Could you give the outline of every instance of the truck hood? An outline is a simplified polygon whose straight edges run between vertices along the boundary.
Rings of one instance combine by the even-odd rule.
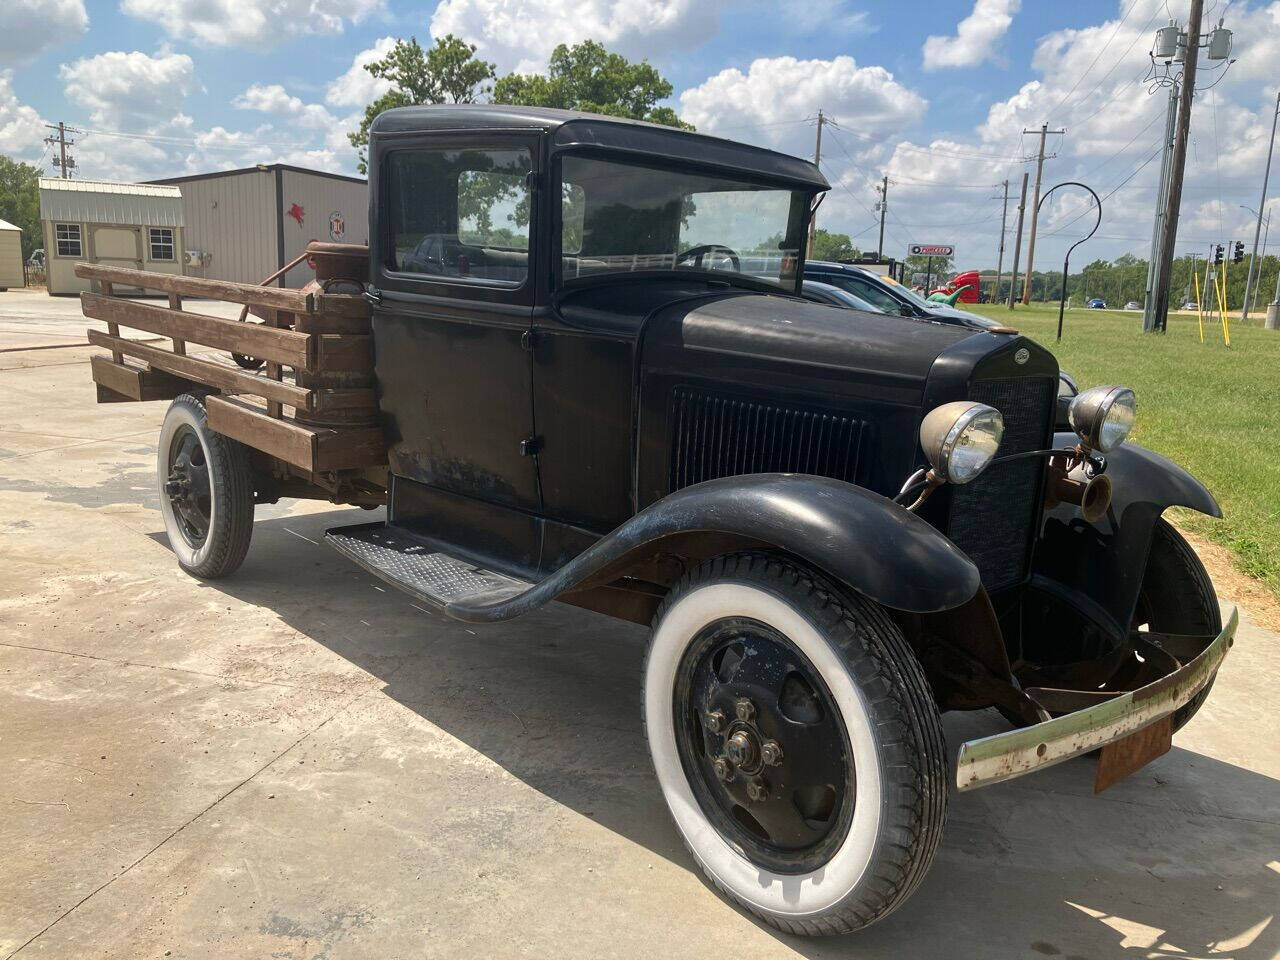
[[[869,373],[876,377],[924,379],[938,355],[951,345],[974,336],[1007,337],[1012,335],[987,333],[968,327],[916,320],[803,301],[783,296],[752,294],[732,294],[715,300],[699,302],[684,314],[681,326],[683,344],[686,349]]]

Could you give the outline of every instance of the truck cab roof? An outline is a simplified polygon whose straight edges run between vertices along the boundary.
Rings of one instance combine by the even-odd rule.
[[[814,163],[797,157],[704,134],[638,120],[552,108],[487,104],[441,104],[396,108],[380,114],[370,127],[371,138],[404,137],[417,133],[474,132],[544,132],[550,136],[552,148],[563,149],[580,147],[624,151],[638,157],[646,155],[663,164],[672,162],[733,168],[738,174],[823,191],[830,189],[829,182]]]

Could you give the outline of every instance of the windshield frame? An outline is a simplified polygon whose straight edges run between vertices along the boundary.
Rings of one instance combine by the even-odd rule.
[[[807,188],[789,179],[756,175],[731,167],[662,158],[643,151],[573,145],[553,149],[550,158],[547,196],[551,270],[551,292],[643,279],[694,279],[721,283],[766,293],[800,296],[808,243],[801,243],[797,256],[794,281],[790,284],[768,281],[733,271],[690,268],[607,272],[565,279],[563,272],[563,206],[560,200],[563,180],[562,161],[567,156],[584,157],[664,171],[719,177],[736,182],[780,190],[807,197],[801,225],[801,235],[807,238],[816,196],[823,191],[815,187]]]

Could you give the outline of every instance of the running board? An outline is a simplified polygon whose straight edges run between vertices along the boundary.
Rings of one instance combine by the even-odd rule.
[[[430,540],[395,526],[375,522],[330,529],[324,534],[327,543],[370,573],[437,609],[450,613],[458,606],[473,608],[496,607],[529,590],[533,586],[528,582],[478,567],[471,563],[440,551]]]

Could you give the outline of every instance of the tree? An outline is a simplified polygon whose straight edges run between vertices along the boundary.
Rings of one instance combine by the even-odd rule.
[[[815,231],[812,257],[808,259],[826,261],[837,261],[858,258],[861,254],[860,250],[854,246],[850,237],[846,234],[830,232],[819,227]]]
[[[674,87],[645,60],[634,64],[618,54],[610,52],[598,42],[587,40],[571,46],[559,44],[551,54],[546,75],[511,73],[499,79],[493,87],[494,103],[549,107],[597,113],[653,122],[685,129],[694,128],[681,120],[671,107],[657,106],[658,101],[671,96]]]
[[[928,273],[930,287],[938,286],[955,273],[953,257],[941,257],[937,256],[930,258],[926,256],[909,255],[906,259],[905,275],[909,281],[915,274],[919,274],[923,277]]]
[[[397,107],[425,104],[474,102],[487,94],[496,75],[494,64],[476,57],[476,47],[450,34],[437,40],[433,48],[424,51],[414,36],[407,42],[399,38],[386,56],[364,65],[371,76],[391,82],[392,89],[367,106],[359,130],[348,134],[348,139],[359,152],[358,170],[367,173],[366,149],[368,142],[370,125],[380,112]]]
[[[22,232],[21,243],[24,260],[43,243],[39,207],[38,179],[43,172],[38,168],[0,154],[0,218],[20,228]]]

